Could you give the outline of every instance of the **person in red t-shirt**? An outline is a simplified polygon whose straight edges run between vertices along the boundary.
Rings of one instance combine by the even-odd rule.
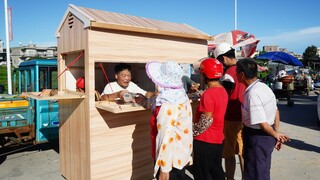
[[[193,133],[194,137],[194,144],[193,148],[194,154],[193,175],[195,180],[205,180],[209,179],[218,180],[224,180],[225,177],[222,165],[222,154],[224,135],[223,131],[224,123],[224,118],[227,106],[228,99],[228,95],[223,86],[219,84],[219,79],[223,74],[223,65],[217,60],[213,58],[207,58],[200,63],[200,72],[209,88],[202,95],[194,117]]]
[[[224,130],[225,138],[223,152],[223,156],[225,159],[225,166],[226,176],[227,180],[233,180],[235,172],[236,164],[235,154],[238,154],[242,176],[243,178],[244,166],[242,151],[243,147],[242,132],[243,125],[242,122],[241,109],[241,105],[243,101],[243,94],[246,88],[244,84],[240,82],[238,82],[236,74],[236,66],[237,60],[235,57],[235,51],[229,44],[225,43],[221,43],[214,51],[215,57],[227,67],[227,69],[224,75],[221,79],[221,83],[225,88],[228,92],[229,98],[225,119]]]

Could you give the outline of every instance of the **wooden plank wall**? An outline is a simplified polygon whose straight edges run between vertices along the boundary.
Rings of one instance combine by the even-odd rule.
[[[90,38],[88,44],[90,51],[90,60],[93,60],[97,62],[117,62],[146,63],[153,60],[162,61],[174,60],[183,63],[194,63],[200,59],[207,56],[207,40],[186,39],[171,37],[138,33],[115,31],[93,31],[93,30],[88,33]]]
[[[61,173],[66,179],[71,180],[86,180],[90,179],[90,163],[89,134],[88,119],[84,117],[86,117],[87,113],[85,104],[86,100],[84,99],[73,99],[69,100],[59,100],[59,114],[60,122],[59,133],[60,163],[60,167]]]
[[[151,110],[149,110],[118,114],[114,114],[103,110],[95,109],[91,109],[90,125],[91,159],[91,179],[106,179],[110,180],[129,179],[133,180],[152,179],[153,167],[153,161],[151,155],[151,151],[150,128],[149,121],[151,114]]]
[[[87,45],[87,41],[88,37],[86,31],[84,28],[83,24],[79,19],[74,16],[73,19],[73,23],[72,28],[70,28],[68,22],[69,24],[68,18],[66,18],[59,32],[60,36],[60,37],[57,38],[57,42],[58,52],[61,53],[71,52],[83,50]]]

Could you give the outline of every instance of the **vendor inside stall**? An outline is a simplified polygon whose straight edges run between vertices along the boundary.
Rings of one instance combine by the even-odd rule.
[[[99,100],[114,100],[118,98],[123,99],[128,93],[139,94],[140,94],[148,98],[153,96],[157,94],[154,92],[146,91],[139,87],[138,85],[131,81],[131,67],[129,64],[125,63],[120,63],[115,66],[114,72],[115,70],[115,77],[116,81],[114,82],[109,82],[105,87],[101,95],[101,99]]]

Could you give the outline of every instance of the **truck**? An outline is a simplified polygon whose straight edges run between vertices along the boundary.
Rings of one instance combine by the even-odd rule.
[[[40,92],[46,89],[57,89],[57,59],[35,59],[28,61],[22,62],[13,74],[13,84],[17,86],[17,91],[14,95],[0,94],[0,148],[10,147],[30,143],[38,144],[58,139],[59,118],[58,115],[58,102],[54,100],[38,100],[21,96],[25,92]]]

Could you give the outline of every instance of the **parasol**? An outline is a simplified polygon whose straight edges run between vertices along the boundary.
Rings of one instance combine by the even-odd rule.
[[[268,70],[268,69],[269,68],[265,67],[258,65],[258,72],[264,72]]]
[[[276,62],[288,65],[297,66],[303,66],[303,65],[298,59],[291,55],[287,53],[279,51],[275,51],[277,52],[268,52],[258,56],[255,58],[260,59],[269,60],[273,62]]]
[[[242,31],[238,30],[234,30],[226,33],[222,33],[215,36],[213,36],[213,40],[209,40],[208,43],[208,50],[210,51],[214,50],[217,45],[225,42],[229,44],[235,49],[241,47],[241,56],[244,57],[249,57],[255,52],[257,44],[259,43],[259,40],[256,39],[255,36],[249,33]]]

